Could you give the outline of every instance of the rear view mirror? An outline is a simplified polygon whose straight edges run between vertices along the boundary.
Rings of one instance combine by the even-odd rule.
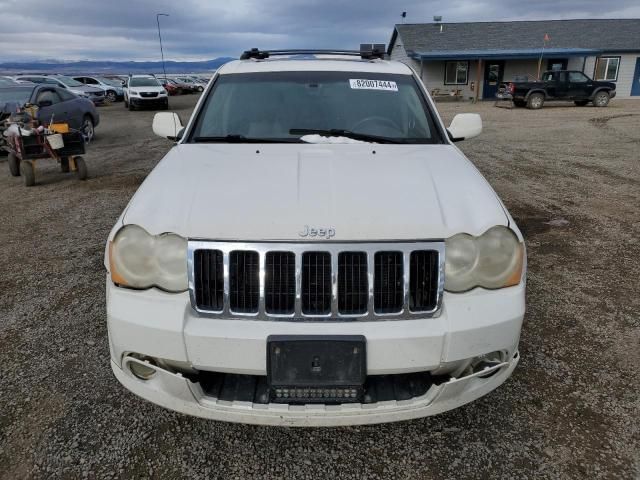
[[[482,120],[480,115],[472,113],[456,114],[448,129],[449,138],[454,142],[464,140],[478,136],[482,131]]]
[[[183,126],[179,117],[175,112],[159,112],[154,116],[152,128],[154,133],[159,136],[173,140],[177,140],[180,131],[182,130]]]

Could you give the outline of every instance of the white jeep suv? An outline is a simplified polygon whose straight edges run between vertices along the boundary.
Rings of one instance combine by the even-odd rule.
[[[126,109],[133,110],[142,107],[150,107],[168,110],[168,93],[157,79],[151,75],[130,75],[126,80],[123,87],[124,103]]]
[[[218,69],[184,129],[177,114],[156,113],[154,132],[178,141],[141,186],[109,235],[105,258],[108,326],[113,373],[126,388],[143,398],[179,412],[217,420],[274,425],[325,426],[397,421],[440,413],[475,400],[505,382],[518,363],[518,343],[525,310],[526,253],[522,235],[492,188],[453,142],[478,135],[483,127],[479,115],[458,114],[447,130],[421,80],[407,65],[383,59],[380,47],[354,52],[251,51]]]

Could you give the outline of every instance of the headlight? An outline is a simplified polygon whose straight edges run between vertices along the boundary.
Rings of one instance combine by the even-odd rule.
[[[520,282],[524,261],[524,247],[513,232],[506,227],[496,225],[477,238],[467,234],[458,234],[446,240],[445,273],[445,290],[452,292],[462,292],[478,287],[483,287],[489,289],[496,289],[516,285]]]
[[[130,90],[129,93],[129,95],[134,96],[138,96],[138,92],[134,90]]]
[[[144,289],[156,286],[167,291],[176,292],[184,291],[188,288],[187,269],[187,240],[177,235],[169,233],[153,236],[137,225],[128,225],[118,231],[109,248],[109,258],[111,278],[114,283],[134,288]]]
[[[167,92],[164,88],[160,93],[160,95],[167,95]]]

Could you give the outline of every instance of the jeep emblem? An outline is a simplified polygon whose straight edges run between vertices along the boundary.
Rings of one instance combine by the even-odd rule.
[[[300,237],[309,237],[313,238],[317,237],[319,238],[330,239],[335,236],[336,233],[334,228],[316,228],[305,225],[303,231],[300,231],[299,234]]]

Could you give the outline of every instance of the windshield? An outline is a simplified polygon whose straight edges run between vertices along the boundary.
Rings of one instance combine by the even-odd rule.
[[[133,77],[135,78],[131,78],[129,85],[131,87],[140,87],[151,86],[155,87],[159,86],[159,85],[158,81],[154,78],[137,78]]]
[[[122,84],[122,82],[117,80],[109,79],[101,77],[95,77],[96,79],[97,80],[102,83],[113,86],[121,86]]]
[[[370,136],[370,141],[376,141],[374,137],[379,137],[393,143],[442,143],[429,110],[414,78],[410,75],[351,72],[270,72],[220,75],[199,114],[191,138],[195,142],[232,136],[236,142],[240,139],[260,139],[285,142],[298,141],[307,134],[357,137],[361,140],[368,140],[363,136]]]
[[[21,105],[27,102],[30,97],[33,88],[29,87],[16,87],[12,88],[11,87],[7,88],[0,88],[0,108],[7,103],[17,103]]]
[[[59,77],[54,77],[66,86],[69,87],[81,87],[85,85],[80,82],[79,82],[72,78],[68,77],[61,76]]]

